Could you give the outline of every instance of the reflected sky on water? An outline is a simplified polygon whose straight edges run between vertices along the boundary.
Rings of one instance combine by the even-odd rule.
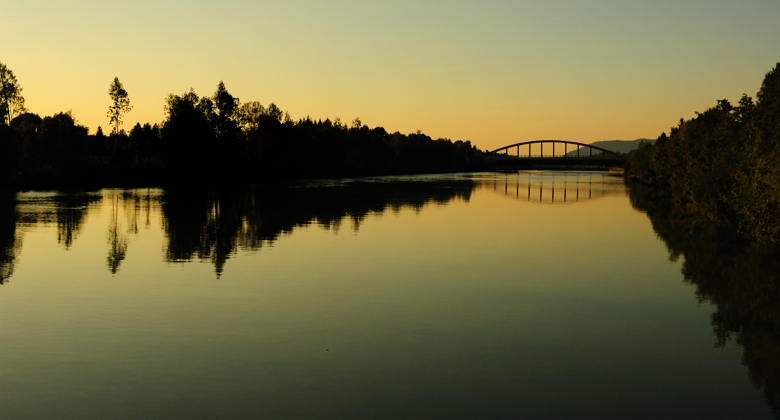
[[[649,219],[637,196],[630,199],[621,177],[602,173],[521,172],[318,181],[273,188],[162,190],[105,190],[88,193],[22,193],[0,197],[0,358],[0,405],[10,418],[134,418],[253,417],[282,418],[473,418],[478,417],[597,418],[773,418],[774,372],[770,366],[743,365],[744,347],[719,331],[712,314],[728,314],[708,282],[706,296],[693,268],[684,266],[686,248],[670,260],[677,243],[667,238],[659,221]],[[776,341],[772,331],[764,328],[761,343]]]

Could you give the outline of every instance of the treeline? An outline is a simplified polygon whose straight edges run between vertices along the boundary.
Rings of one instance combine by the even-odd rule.
[[[780,63],[766,75],[755,102],[745,94],[736,106],[725,100],[719,100],[716,106],[689,120],[681,120],[678,126],[672,128],[669,135],[662,134],[654,145],[645,143],[629,156],[626,171],[627,178],[651,185],[655,199],[668,202],[670,211],[680,214],[692,215],[735,231],[758,246],[780,244]]]
[[[100,129],[93,136],[68,112],[42,118],[36,114],[24,113],[13,118],[9,124],[0,125],[0,180],[6,185],[21,187],[160,185],[208,182],[261,182],[265,180],[468,171],[486,168],[482,153],[468,141],[435,140],[419,132],[414,134],[389,133],[381,127],[369,128],[356,119],[349,126],[338,119],[315,120],[309,117],[295,121],[273,103],[266,107],[256,101],[242,104],[220,84],[213,96],[199,96],[192,90],[181,95],[169,95],[165,102],[165,121],[160,125],[138,124],[127,133],[117,128],[108,136]]]

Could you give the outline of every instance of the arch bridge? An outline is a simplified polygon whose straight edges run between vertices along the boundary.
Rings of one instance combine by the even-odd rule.
[[[624,166],[627,158],[619,153],[594,145],[565,140],[533,140],[508,145],[488,152],[498,167],[526,167],[530,166],[539,167],[572,166],[609,167]],[[532,153],[532,146],[538,145],[538,154]],[[576,155],[568,153],[570,147],[572,152],[576,151]],[[556,145],[558,145],[557,151],[564,152],[556,154]],[[525,154],[525,146],[529,147]],[[546,149],[549,153],[545,154]]]

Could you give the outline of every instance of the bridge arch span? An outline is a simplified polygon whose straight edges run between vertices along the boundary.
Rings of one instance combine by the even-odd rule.
[[[552,143],[553,147],[553,155],[554,151],[555,143],[562,143],[566,146],[570,144],[581,147],[590,149],[591,153],[594,149],[600,151],[606,155],[621,157],[622,155],[616,152],[589,144],[565,140],[532,140],[530,141],[520,142],[502,147],[491,151],[488,153],[497,154],[498,152],[505,151],[509,154],[509,148],[517,148],[518,152],[518,156],[520,156],[519,150],[520,146],[529,145],[529,157],[530,155],[530,146],[534,144],[541,144],[543,149],[543,143]]]

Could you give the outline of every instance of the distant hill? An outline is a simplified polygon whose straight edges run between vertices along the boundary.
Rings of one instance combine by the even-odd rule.
[[[641,139],[631,140],[618,140],[598,141],[591,143],[592,145],[620,153],[627,153],[638,148],[640,141],[648,142],[652,143],[656,141],[654,140],[642,138]],[[576,150],[567,153],[567,156],[576,156],[577,152]]]

